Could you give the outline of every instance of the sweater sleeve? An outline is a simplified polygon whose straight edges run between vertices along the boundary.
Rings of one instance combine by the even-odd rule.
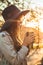
[[[11,42],[12,42],[10,37],[10,41],[9,38],[5,33],[6,32],[1,32],[0,35],[0,49],[2,53],[6,59],[8,61],[13,65],[19,65],[21,62],[25,57],[27,55],[28,49],[27,47],[23,46],[22,47],[18,52],[15,51],[13,46]]]

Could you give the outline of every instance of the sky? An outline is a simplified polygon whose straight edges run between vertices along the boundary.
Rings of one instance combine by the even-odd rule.
[[[43,7],[43,0],[31,0],[31,2],[30,6],[34,8],[34,7],[38,6],[36,7]]]

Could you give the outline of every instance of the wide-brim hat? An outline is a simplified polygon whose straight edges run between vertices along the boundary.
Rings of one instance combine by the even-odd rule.
[[[18,20],[18,17],[22,17],[23,14],[25,16],[29,11],[30,10],[21,11],[21,10],[16,7],[18,6],[12,5],[11,5],[9,6],[3,10],[2,15],[5,21],[9,19],[14,19],[12,18],[16,19],[17,18]]]
[[[5,21],[4,25],[2,26],[0,31],[5,30],[10,24],[9,20],[12,22],[11,20],[19,20],[23,22],[23,20],[22,17],[24,17],[29,12],[29,10],[20,11],[17,7],[13,5],[10,5],[10,6],[4,9],[4,11],[2,12],[2,15]],[[9,24],[8,24],[9,21]],[[10,19],[12,19],[10,20]]]

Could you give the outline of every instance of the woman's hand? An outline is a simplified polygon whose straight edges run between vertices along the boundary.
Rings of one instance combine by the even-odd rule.
[[[24,46],[28,46],[34,42],[35,38],[34,33],[32,32],[27,32],[24,38],[23,44]]]

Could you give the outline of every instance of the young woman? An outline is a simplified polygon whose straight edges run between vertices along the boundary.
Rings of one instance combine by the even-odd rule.
[[[25,57],[27,56],[28,51],[29,50],[27,46],[28,46],[33,43],[34,40],[34,36],[33,33],[29,33],[27,32],[25,33],[24,40],[22,42],[20,38],[20,32],[22,32],[22,31],[20,31],[20,29],[22,25],[21,24],[22,24],[25,15],[29,12],[29,10],[23,11],[22,12],[20,10],[18,10],[18,8],[15,6],[12,5],[8,7],[3,11],[2,15],[3,15],[4,18],[5,19],[5,22],[0,31],[0,50],[4,57],[11,65],[26,65]],[[14,12],[16,12],[14,13]],[[15,14],[16,13],[16,14]],[[31,41],[30,41],[31,40]]]

